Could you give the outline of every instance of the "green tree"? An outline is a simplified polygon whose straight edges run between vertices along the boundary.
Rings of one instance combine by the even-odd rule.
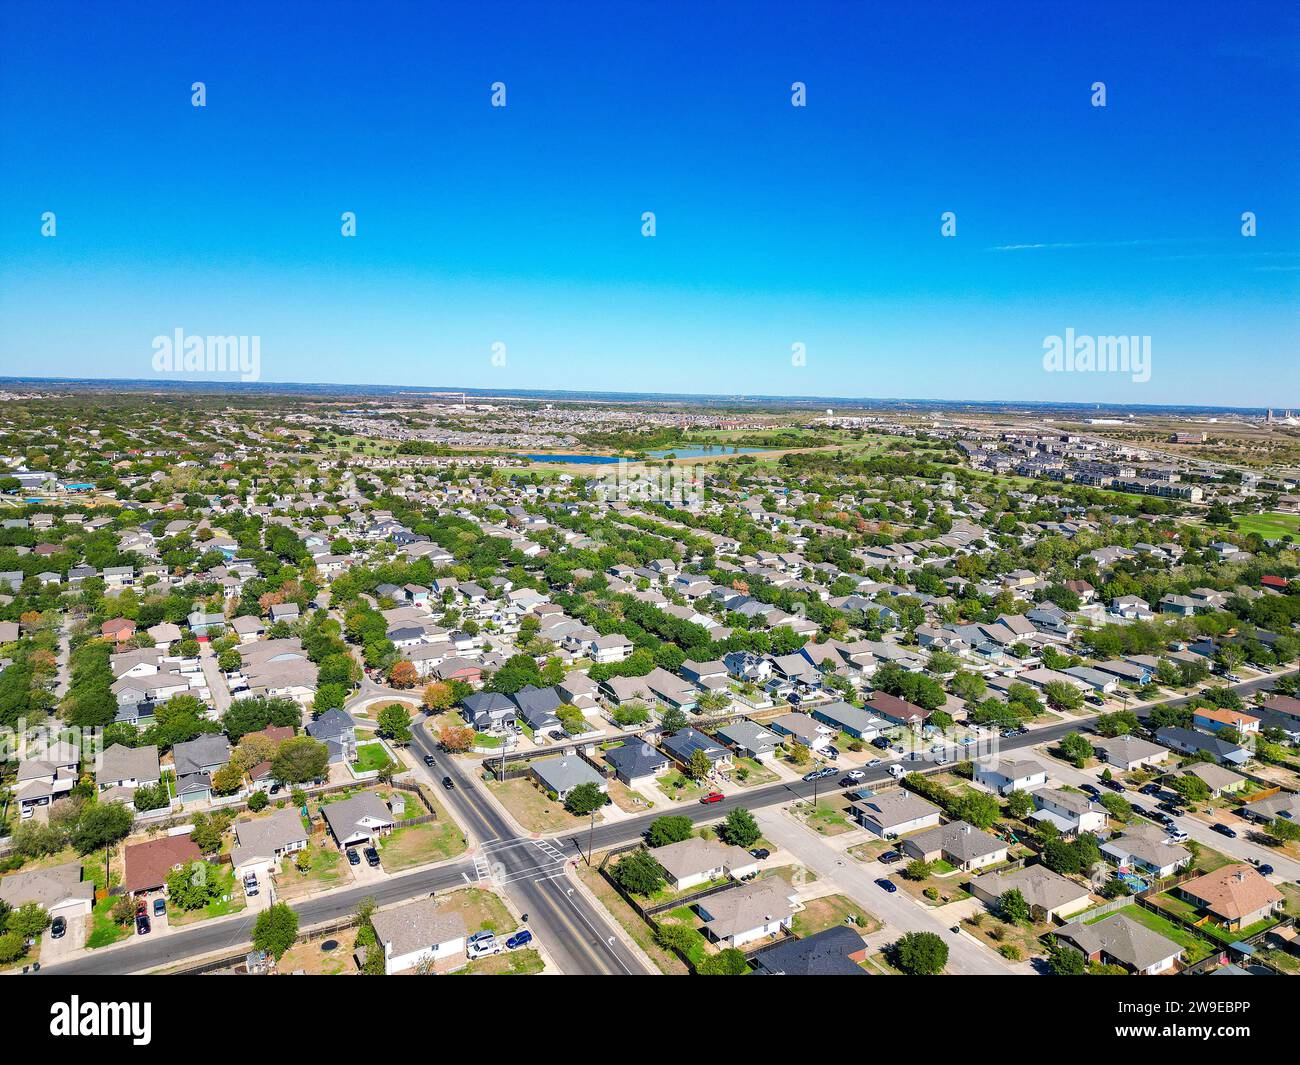
[[[759,827],[753,815],[746,808],[736,808],[729,812],[718,833],[726,843],[743,848],[753,847],[759,839],[761,834]]]
[[[712,769],[712,763],[703,750],[697,748],[692,754],[688,762],[686,769],[687,776],[694,781],[700,781],[706,778]]]
[[[715,954],[706,956],[696,968],[697,975],[743,975],[748,972],[748,965],[744,953],[735,948],[726,948]]]
[[[638,849],[622,857],[613,867],[612,875],[616,883],[630,893],[646,897],[653,895],[665,885],[665,874],[663,868],[650,852]]]
[[[412,733],[410,722],[410,716],[405,706],[399,703],[391,703],[381,708],[377,720],[381,733],[396,743],[403,745],[407,744],[411,741]]]
[[[130,831],[133,821],[133,813],[121,802],[90,803],[83,810],[71,834],[71,842],[80,854],[86,854],[112,845],[122,840]]]
[[[949,949],[946,943],[937,934],[930,932],[909,932],[902,936],[892,947],[890,960],[897,968],[910,975],[936,975],[942,972],[947,962]]]
[[[1002,894],[998,900],[998,910],[1001,916],[1009,922],[1014,924],[1027,923],[1030,919],[1030,908],[1019,889],[1012,888]]]
[[[308,736],[297,736],[283,742],[272,762],[272,775],[279,783],[300,784],[322,776],[328,763],[329,754],[326,745]]]
[[[564,802],[565,809],[576,816],[585,816],[605,805],[607,796],[595,782],[586,782],[578,785],[570,790]]]
[[[1031,794],[1025,790],[1015,789],[1007,797],[1007,807],[1009,814],[1016,818],[1023,819],[1029,815],[1034,809],[1034,802]]]
[[[1093,747],[1086,737],[1079,733],[1072,731],[1061,738],[1059,746],[1062,753],[1079,768],[1083,768],[1093,755]]]
[[[691,837],[694,832],[694,825],[690,818],[683,815],[667,815],[654,819],[647,832],[647,841],[650,847],[655,848],[682,841]]]
[[[268,953],[278,960],[296,942],[298,930],[298,916],[286,903],[276,903],[258,914],[252,934],[252,941],[255,948]]]

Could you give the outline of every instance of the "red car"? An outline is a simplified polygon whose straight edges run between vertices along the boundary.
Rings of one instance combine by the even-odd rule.
[[[700,802],[703,804],[711,804],[719,802],[724,799],[724,795],[720,792],[712,792],[701,798]]]

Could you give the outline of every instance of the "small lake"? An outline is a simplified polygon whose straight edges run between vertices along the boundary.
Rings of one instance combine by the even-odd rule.
[[[535,462],[543,462],[586,465],[614,464],[619,461],[617,457],[610,456],[567,454],[525,454],[519,457]]]

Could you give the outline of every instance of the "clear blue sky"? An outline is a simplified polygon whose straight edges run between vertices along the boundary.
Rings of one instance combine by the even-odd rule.
[[[9,0],[0,10],[0,373],[148,378],[154,336],[173,332],[260,335],[264,380],[729,393],[1300,406],[1300,19],[1283,4],[815,4],[535,3],[67,5]],[[1152,379],[1042,372],[1043,338],[1072,328],[1079,334],[1151,335]],[[357,212],[358,237],[340,236],[341,212]],[[1240,236],[1242,211],[1257,212],[1258,237]],[[489,106],[491,82],[507,84],[507,108]],[[191,82],[207,83],[207,108],[190,106]],[[807,83],[807,108],[789,105],[793,81]],[[57,213],[58,237],[40,236],[43,211]],[[658,236],[641,237],[641,212],[656,212]],[[1105,81],[1108,107],[1090,106],[1090,85]],[[957,237],[940,237],[942,212],[956,212]],[[807,365],[791,365],[791,344],[806,344]],[[506,344],[506,366],[491,364],[493,343]]]

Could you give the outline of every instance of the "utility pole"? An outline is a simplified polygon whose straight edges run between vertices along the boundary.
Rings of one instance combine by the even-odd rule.
[[[592,856],[594,837],[594,819],[596,810],[594,807],[590,813],[589,844],[588,842],[587,864],[591,868],[592,860]]]

